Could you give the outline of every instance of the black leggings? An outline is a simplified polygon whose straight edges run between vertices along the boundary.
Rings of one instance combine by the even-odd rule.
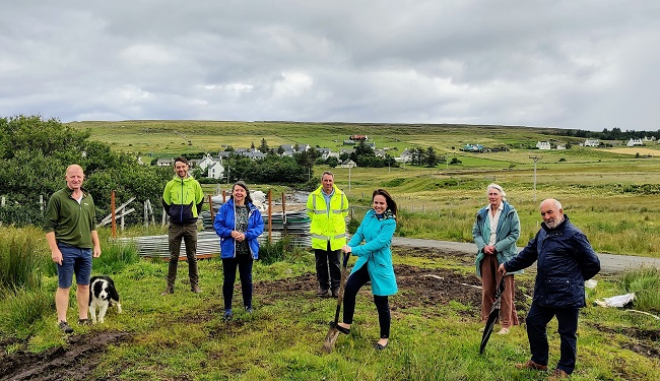
[[[360,269],[349,276],[346,284],[343,299],[344,303],[343,322],[347,324],[352,324],[355,308],[356,296],[360,288],[365,284],[370,281],[370,277],[366,263]],[[374,302],[378,312],[380,328],[380,338],[389,338],[391,321],[390,310],[388,300],[388,296],[380,296],[374,295]]]

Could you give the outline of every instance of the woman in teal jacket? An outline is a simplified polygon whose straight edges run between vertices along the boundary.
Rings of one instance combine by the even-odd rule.
[[[514,207],[507,203],[505,198],[506,194],[501,186],[493,183],[487,186],[487,193],[489,204],[478,211],[472,233],[478,249],[476,260],[476,272],[482,282],[482,296],[481,319],[482,323],[486,322],[495,299],[496,289],[502,279],[497,271],[498,266],[517,255],[516,243],[520,235],[520,222],[517,212]],[[505,282],[505,289],[501,296],[501,329],[498,334],[503,335],[509,333],[511,326],[519,324],[514,302],[515,288],[514,275],[520,272],[506,273]]]
[[[336,327],[342,333],[349,335],[355,308],[355,298],[360,288],[369,281],[371,281],[372,291],[379,316],[380,332],[380,340],[375,344],[376,349],[381,350],[388,346],[391,320],[388,296],[398,292],[392,261],[392,254],[390,248],[392,238],[396,228],[397,205],[388,192],[382,189],[378,189],[373,192],[372,199],[372,209],[367,212],[357,231],[342,251],[347,254],[351,253],[358,257],[357,261],[346,283],[344,294],[344,301],[343,322],[338,323]]]

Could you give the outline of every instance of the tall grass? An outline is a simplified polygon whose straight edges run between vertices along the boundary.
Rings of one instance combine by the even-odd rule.
[[[33,228],[19,229],[9,228],[11,229],[3,229],[0,233],[0,290],[9,291],[14,291],[24,288],[38,288],[41,283],[41,279],[42,271],[47,259],[43,252],[38,249],[38,241],[35,241],[32,234],[32,230],[38,230]]]
[[[50,314],[55,310],[54,295],[43,287],[35,289],[16,289],[15,292],[7,294],[2,304],[2,309],[0,309],[0,337],[11,335],[21,337],[29,336],[32,332],[38,329],[34,324]]]
[[[267,266],[277,262],[289,260],[290,261],[298,261],[305,253],[305,249],[293,245],[292,241],[287,237],[283,237],[276,242],[265,242],[260,245],[259,254],[259,258],[262,265]]]
[[[651,311],[660,312],[660,270],[648,267],[627,272],[622,275],[621,281],[621,285],[625,292],[634,292],[636,298],[634,302],[635,308],[647,311]]]
[[[93,260],[93,271],[94,273],[107,275],[119,273],[127,266],[138,262],[140,258],[137,249],[134,245],[128,244],[114,243],[114,242],[102,248],[102,254],[100,257]]]

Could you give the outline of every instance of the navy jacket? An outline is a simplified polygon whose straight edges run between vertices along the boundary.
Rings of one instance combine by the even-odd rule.
[[[549,229],[543,222],[542,227],[536,235],[517,256],[504,263],[506,271],[514,271],[526,268],[538,260],[537,267],[537,275],[534,290],[533,303],[546,307],[569,308],[580,308],[585,306],[585,295],[584,282],[600,272],[600,262],[586,236],[570,222],[568,216],[564,214],[564,221],[554,229]]]

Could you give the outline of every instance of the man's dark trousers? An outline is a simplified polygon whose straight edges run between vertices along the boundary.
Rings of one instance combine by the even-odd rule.
[[[340,259],[340,250],[331,251],[330,242],[328,241],[326,250],[315,249],[316,267],[317,277],[321,290],[335,290],[339,288],[341,280]]]
[[[561,340],[560,349],[560,359],[556,367],[570,374],[574,371],[577,353],[577,332],[579,308],[565,308],[545,307],[532,303],[526,319],[528,338],[532,355],[531,360],[538,364],[544,365],[548,365],[548,346],[546,329],[547,325],[554,315],[558,321],[558,331]]]

